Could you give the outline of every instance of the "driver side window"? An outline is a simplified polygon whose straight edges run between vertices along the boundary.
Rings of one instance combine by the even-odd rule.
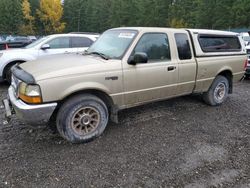
[[[69,37],[62,37],[54,39],[53,39],[47,43],[50,45],[50,49],[55,49],[66,48],[70,48],[70,41]]]
[[[162,33],[148,33],[143,35],[137,44],[134,50],[133,54],[140,52],[146,53],[148,57],[149,63],[158,62],[167,61],[171,59],[170,54],[170,50],[168,38],[166,34]]]

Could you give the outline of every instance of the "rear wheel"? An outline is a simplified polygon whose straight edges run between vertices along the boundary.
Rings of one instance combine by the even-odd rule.
[[[228,79],[223,76],[219,75],[220,76],[217,76],[211,86],[207,92],[203,94],[203,98],[206,103],[212,106],[216,106],[220,105],[227,99],[229,91],[229,83]]]
[[[109,113],[105,103],[100,99],[93,95],[87,94],[78,95],[68,100],[66,103],[62,105],[58,113],[57,118],[57,127],[58,131],[61,135],[63,137],[67,140],[73,143],[80,143],[87,142],[101,135],[106,127],[108,122]]]

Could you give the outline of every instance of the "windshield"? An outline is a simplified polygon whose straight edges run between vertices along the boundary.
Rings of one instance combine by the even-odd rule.
[[[87,53],[97,53],[102,54],[109,58],[114,59],[121,59],[124,54],[134,39],[137,33],[137,31],[133,30],[126,30],[122,29],[124,30],[111,30],[107,31],[101,35],[99,39],[87,50]]]
[[[42,38],[30,44],[25,47],[26,49],[35,47],[37,45],[41,43],[47,39],[49,38],[47,37],[43,37],[45,38]]]

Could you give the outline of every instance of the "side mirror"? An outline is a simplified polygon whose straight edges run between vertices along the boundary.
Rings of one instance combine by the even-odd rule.
[[[50,45],[49,44],[45,44],[41,46],[41,49],[44,50],[50,49]]]
[[[142,52],[139,52],[135,53],[132,57],[131,55],[128,61],[128,64],[133,65],[135,65],[139,63],[147,63],[148,61],[148,57],[146,53]]]

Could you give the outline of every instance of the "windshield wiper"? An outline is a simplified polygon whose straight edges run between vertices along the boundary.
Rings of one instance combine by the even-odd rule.
[[[111,59],[106,55],[102,53],[98,52],[87,52],[87,51],[83,54],[89,55],[93,55],[91,54],[97,55],[106,60],[107,60]]]

